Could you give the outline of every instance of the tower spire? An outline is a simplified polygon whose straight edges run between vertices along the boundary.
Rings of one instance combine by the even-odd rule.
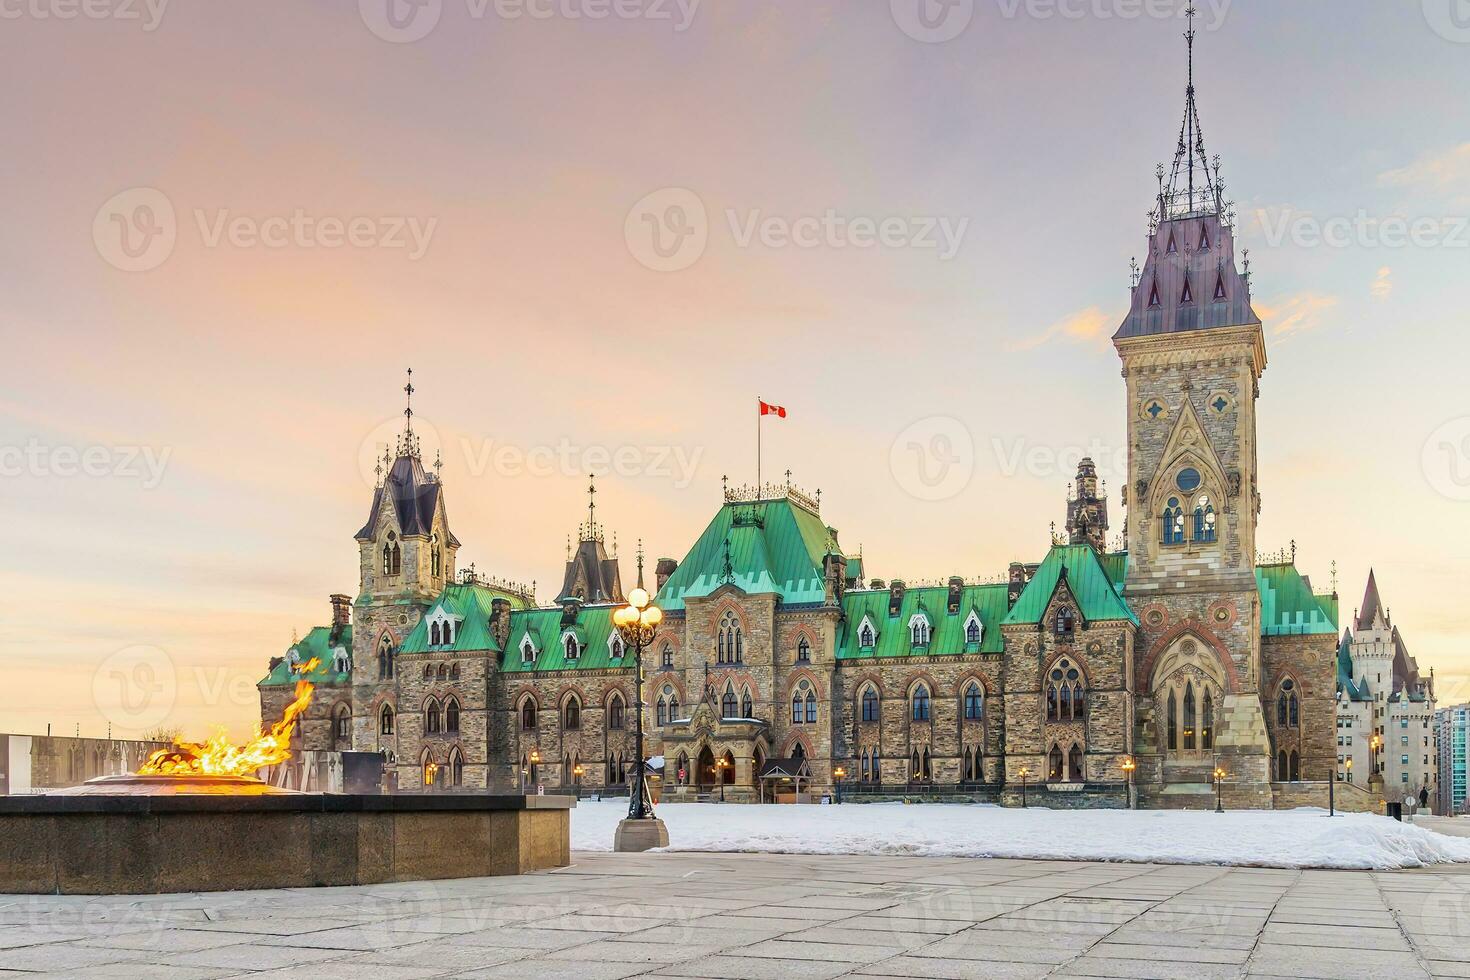
[[[412,426],[413,411],[412,406],[412,396],[415,390],[412,381],[412,368],[407,368],[407,382],[403,389],[406,396],[404,413],[405,422],[403,434],[400,441],[399,455],[417,457],[419,453],[419,447],[417,438],[414,433]]]
[[[1161,188],[1161,220],[1202,213],[1221,213],[1222,207],[1218,157],[1212,170],[1210,159],[1206,153],[1202,129],[1199,119],[1194,75],[1197,8],[1192,3],[1186,10],[1188,26],[1184,36],[1187,43],[1187,72],[1186,105],[1174,161],[1166,188]]]

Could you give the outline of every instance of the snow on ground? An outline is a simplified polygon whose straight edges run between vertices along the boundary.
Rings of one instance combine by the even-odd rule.
[[[1470,839],[1451,837],[1379,816],[1352,813],[1329,818],[1324,810],[1210,812],[1014,809],[980,805],[882,803],[878,804],[808,805],[669,804],[658,807],[658,816],[666,822],[673,851],[761,852],[799,854],[853,854],[1017,858],[1235,865],[1290,868],[1391,869],[1470,861]],[[582,801],[572,813],[572,850],[610,851],[616,823],[626,815],[627,801]]]

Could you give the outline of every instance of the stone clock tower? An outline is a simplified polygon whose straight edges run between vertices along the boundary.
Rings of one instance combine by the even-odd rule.
[[[1139,783],[1186,798],[1207,791],[1216,765],[1228,771],[1232,793],[1250,802],[1270,804],[1270,746],[1261,703],[1261,614],[1255,574],[1256,526],[1261,504],[1257,483],[1256,403],[1266,359],[1262,326],[1251,305],[1248,261],[1240,271],[1217,161],[1208,163],[1195,102],[1192,19],[1189,33],[1190,79],[1180,140],[1172,169],[1159,169],[1159,188],[1144,267],[1135,274],[1130,312],[1113,339],[1122,362],[1128,397],[1128,573],[1125,595],[1141,620],[1137,659]]]

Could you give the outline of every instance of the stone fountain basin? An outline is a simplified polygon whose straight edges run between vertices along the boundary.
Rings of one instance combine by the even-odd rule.
[[[370,884],[387,882],[519,874],[570,864],[570,797],[468,794],[398,795],[325,795],[279,791],[254,779],[230,785],[230,777],[130,777],[105,777],[64,792],[40,796],[0,797],[0,894],[136,894]]]

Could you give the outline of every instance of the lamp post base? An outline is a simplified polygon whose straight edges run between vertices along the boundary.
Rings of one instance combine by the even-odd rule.
[[[626,818],[619,823],[615,834],[613,851],[618,852],[641,852],[658,847],[667,847],[670,843],[665,823],[659,819],[636,819]]]

